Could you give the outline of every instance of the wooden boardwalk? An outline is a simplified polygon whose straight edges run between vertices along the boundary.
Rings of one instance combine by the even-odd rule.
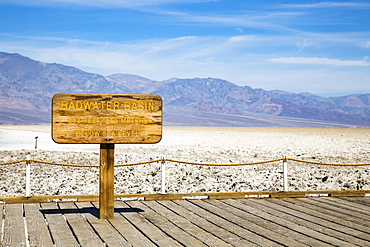
[[[141,246],[274,246],[370,246],[370,197],[311,197],[310,198],[260,199],[193,200],[153,201],[139,201],[115,202],[115,218],[111,220],[98,220],[98,203],[92,202],[73,202],[26,204],[0,204],[0,216],[2,220],[2,227],[0,228],[1,246]]]

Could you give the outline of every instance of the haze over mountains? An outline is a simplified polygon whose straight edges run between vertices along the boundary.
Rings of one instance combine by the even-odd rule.
[[[56,93],[103,93],[126,94],[158,94],[163,98],[164,106],[164,125],[200,126],[235,126],[260,127],[370,127],[370,94],[360,94],[337,97],[322,97],[308,93],[302,93],[298,94],[276,90],[268,91],[261,89],[254,89],[248,86],[240,86],[221,79],[209,78],[203,78],[185,79],[173,78],[163,81],[155,81],[135,75],[125,74],[116,74],[105,77],[98,74],[88,73],[73,67],[52,63],[43,63],[20,55],[0,52],[0,124],[43,124],[50,123],[51,98]]]

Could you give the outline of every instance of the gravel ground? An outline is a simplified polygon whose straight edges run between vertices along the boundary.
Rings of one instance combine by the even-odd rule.
[[[162,158],[201,163],[230,164],[263,161],[286,157],[319,162],[345,164],[370,163],[370,129],[287,128],[248,128],[164,127],[162,140],[159,144],[139,145],[115,145],[115,164],[122,164],[139,162]],[[181,192],[260,191],[279,191],[283,189],[283,161],[273,163],[233,167],[229,166],[215,167],[196,165],[186,165],[166,161],[167,193]],[[0,163],[10,161],[26,159],[27,155],[32,159],[60,163],[87,165],[99,165],[99,145],[56,144],[51,141],[50,126],[0,126]],[[337,166],[315,165],[288,161],[289,172],[288,176],[289,190],[370,190],[370,165],[353,167],[347,166]],[[98,194],[99,168],[80,168],[31,163],[31,195],[80,194]],[[161,163],[115,168],[115,193],[161,193]],[[8,196],[25,195],[25,162],[17,164],[0,166],[0,196]],[[34,149],[34,136],[39,136],[38,150]]]

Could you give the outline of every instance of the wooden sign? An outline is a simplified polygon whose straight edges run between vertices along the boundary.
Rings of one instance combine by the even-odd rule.
[[[55,94],[52,100],[52,137],[55,142],[60,143],[77,143],[81,144],[86,143],[104,144],[133,143],[156,143],[160,141],[162,137],[162,100],[160,96],[147,94],[132,94],[128,95],[110,94],[67,94],[62,93]]]

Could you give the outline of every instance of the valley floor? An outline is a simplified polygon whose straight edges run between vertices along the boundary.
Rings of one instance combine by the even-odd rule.
[[[285,157],[325,163],[350,164],[370,164],[370,129],[334,128],[243,128],[231,127],[227,128],[215,127],[163,127],[163,139],[157,144],[135,145],[115,144],[115,164],[133,163],[165,158],[168,159],[206,164],[235,164],[271,160]],[[283,186],[282,178],[283,162],[244,166],[223,166],[219,167],[198,165],[188,165],[175,162],[166,162],[167,192],[253,191],[258,190],[271,191],[282,190]],[[28,154],[30,159],[69,164],[99,165],[99,144],[57,144],[52,141],[49,126],[0,126],[0,163],[26,159]],[[289,171],[288,178],[290,190],[343,190],[370,189],[370,166],[338,166],[316,165],[297,162],[288,162]],[[65,167],[33,163],[31,169],[32,177],[31,186],[33,195],[52,194],[98,194],[98,168],[85,168]],[[158,193],[161,189],[161,163],[157,162],[150,164],[115,168],[115,193]],[[0,166],[0,196],[25,195],[25,167],[24,163]],[[38,142],[35,150],[36,135]]]

